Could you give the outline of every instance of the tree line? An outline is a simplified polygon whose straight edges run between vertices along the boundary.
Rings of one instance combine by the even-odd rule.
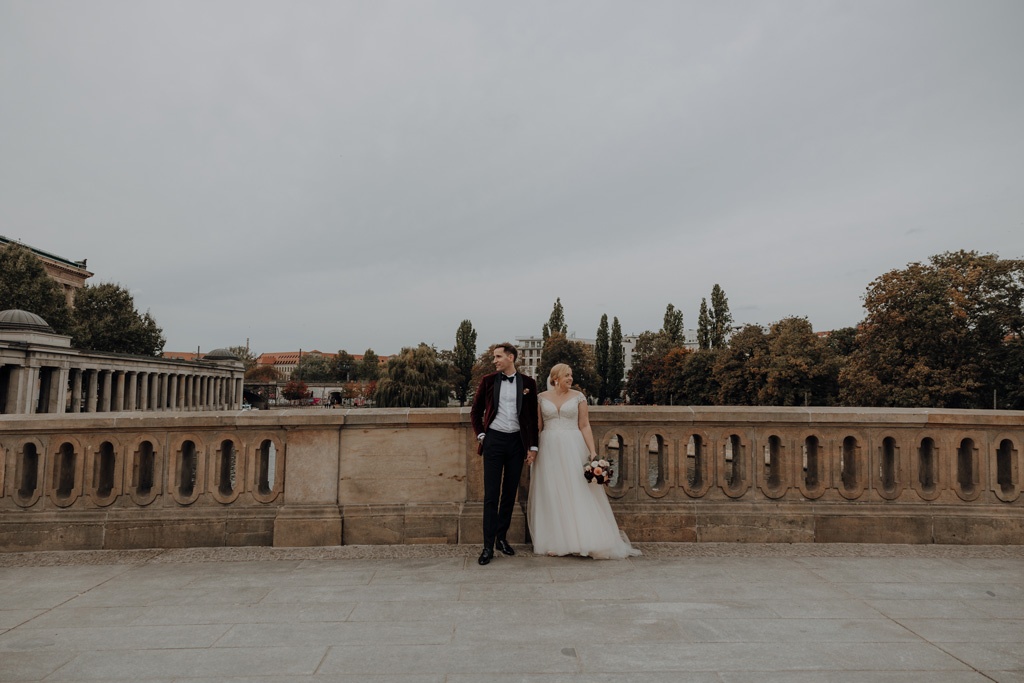
[[[602,315],[594,346],[569,338],[564,309],[559,298],[542,330],[543,348],[537,375],[542,381],[556,362],[572,365],[577,387],[598,403],[622,400],[635,404],[790,406],[842,406],[1024,409],[1024,261],[964,250],[940,254],[881,275],[869,284],[863,297],[865,317],[858,325],[818,334],[805,317],[790,316],[765,327],[759,324],[734,325],[725,292],[717,283],[700,305],[695,346],[686,342],[682,311],[668,303],[661,329],[638,335],[628,375],[624,377],[622,334],[618,319]],[[482,375],[491,371],[490,348],[475,357],[475,332],[467,319],[460,325],[455,350],[439,352],[426,344],[406,349],[388,363],[376,390],[378,406],[444,406],[450,394],[464,404]]]
[[[37,256],[24,246],[11,241],[0,250],[0,310],[24,310],[42,317],[57,334],[71,336],[73,347],[87,350],[159,357],[166,341],[162,330],[148,311],[141,313],[137,310],[131,293],[119,284],[109,283],[87,285],[76,291],[73,307],[69,307],[60,286],[48,276],[42,263]]]

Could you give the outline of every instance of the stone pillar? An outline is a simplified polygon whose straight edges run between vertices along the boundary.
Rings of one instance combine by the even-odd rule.
[[[110,412],[111,406],[112,372],[109,370],[99,370],[100,378],[100,388],[97,411],[100,412]]]
[[[85,408],[87,413],[95,413],[97,410],[98,376],[98,371],[94,369],[85,370],[86,374],[86,404]]]
[[[139,405],[141,411],[148,411],[150,373],[146,372],[139,372],[139,390],[140,394],[139,399]]]
[[[21,404],[21,391],[20,387],[24,380],[23,375],[25,368],[18,366],[10,366],[9,381],[7,389],[6,406],[5,412],[8,414],[16,414],[20,412]]]
[[[183,407],[186,410],[192,410],[194,404],[193,400],[194,382],[193,384],[194,376],[192,375],[188,375],[184,377],[184,385],[185,389]]]
[[[244,381],[243,377],[240,377],[235,380],[235,403],[233,407],[236,409],[240,408],[242,403],[244,402]]]
[[[208,376],[204,377],[206,389],[204,399],[204,410],[211,410],[213,403],[213,378]]]
[[[178,377],[175,373],[168,376],[169,383],[168,394],[168,408],[171,410],[178,410],[178,405],[177,401],[178,393]]]
[[[71,402],[70,413],[81,413],[83,370],[79,368],[71,369]]]
[[[69,371],[68,367],[61,367],[52,369],[49,403],[47,412],[51,413],[60,414],[66,413],[68,391]]]
[[[113,410],[119,412],[124,411],[125,407],[125,371],[117,371],[115,374],[114,403]]]
[[[136,411],[138,373],[130,371],[126,373],[127,395],[126,406],[126,410],[131,411]]]

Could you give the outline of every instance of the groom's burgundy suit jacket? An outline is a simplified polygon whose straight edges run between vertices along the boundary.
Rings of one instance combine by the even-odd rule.
[[[517,398],[517,411],[524,454],[531,448],[538,447],[538,411],[537,386],[534,379],[517,372],[515,379]],[[501,385],[501,373],[495,372],[483,377],[476,391],[471,410],[471,419],[475,434],[484,433],[496,417]],[[478,454],[482,454],[483,446],[482,441],[478,446]]]

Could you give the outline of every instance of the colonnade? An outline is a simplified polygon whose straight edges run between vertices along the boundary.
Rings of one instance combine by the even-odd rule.
[[[114,365],[100,366],[66,363],[59,365],[19,366],[7,365],[0,366],[0,414],[32,414],[95,413],[131,411],[205,411],[238,409],[242,403],[243,381],[241,372],[214,367],[162,368],[118,367]]]

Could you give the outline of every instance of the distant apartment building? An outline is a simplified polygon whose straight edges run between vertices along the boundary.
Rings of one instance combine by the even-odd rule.
[[[69,307],[73,307],[75,292],[84,286],[87,279],[94,275],[86,269],[86,260],[74,261],[0,235],[0,248],[12,243],[17,244],[30,250],[41,262],[48,276],[60,286],[64,294]]]

